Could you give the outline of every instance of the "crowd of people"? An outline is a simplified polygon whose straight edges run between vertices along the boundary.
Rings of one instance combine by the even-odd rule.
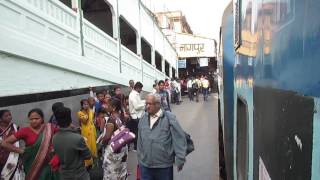
[[[187,86],[188,96],[190,101],[194,101],[194,97],[196,100],[196,102],[199,102],[199,93],[202,93],[203,95],[203,100],[206,101],[208,100],[209,91],[210,87],[210,83],[207,76],[199,76],[195,77],[191,77],[187,79],[186,78]]]
[[[168,97],[168,101],[170,100],[171,103],[179,105],[182,101],[181,97],[184,93],[184,91],[187,92],[189,100],[199,102],[199,95],[202,94],[203,96],[203,100],[206,101],[208,100],[209,93],[212,92],[212,86],[207,75],[202,75],[200,76],[189,76],[191,77],[180,79],[182,80],[176,79],[171,79],[171,82],[168,78],[163,81],[156,81],[154,85],[153,86],[153,92],[160,92],[161,95],[164,96]]]
[[[180,105],[182,101],[181,98],[181,83],[179,79],[172,79],[171,81],[168,79],[158,81],[156,80],[154,85],[153,86],[153,93],[158,92],[162,95],[168,96],[168,101],[169,101],[174,104],[179,105]]]
[[[53,113],[47,124],[43,112],[40,108],[31,109],[28,114],[29,127],[19,127],[13,122],[10,110],[4,109],[0,111],[0,165],[1,179],[52,180],[58,179],[69,180],[90,180],[90,170],[101,168],[103,172],[100,179],[109,180],[124,180],[128,178],[127,162],[129,150],[137,151],[139,168],[141,172],[141,180],[148,180],[159,179],[168,180],[173,179],[173,167],[175,163],[179,172],[185,163],[186,150],[187,146],[185,135],[175,116],[171,112],[170,102],[181,104],[181,89],[176,81],[172,81],[170,86],[168,80],[161,80],[156,82],[153,92],[147,95],[145,100],[141,99],[142,83],[130,80],[129,84],[130,90],[129,96],[125,96],[122,92],[120,86],[115,86],[112,94],[106,90],[94,92],[91,87],[89,97],[80,101],[80,108],[78,112],[73,112],[61,102],[57,102],[52,105]],[[76,113],[80,126],[73,124],[72,113]],[[115,150],[114,143],[120,143],[120,147]],[[118,139],[122,132],[127,134]],[[130,133],[133,138],[127,137]],[[20,141],[24,142],[22,147]],[[102,161],[101,165],[97,162]],[[125,129],[129,129],[129,133]]]

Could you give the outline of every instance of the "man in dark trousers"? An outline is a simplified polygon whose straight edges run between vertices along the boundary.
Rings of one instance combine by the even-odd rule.
[[[140,93],[142,91],[143,85],[141,82],[137,82],[134,86],[134,89],[130,92],[129,97],[129,110],[131,118],[128,123],[127,125],[130,130],[136,135],[137,135],[138,130],[138,126],[139,120],[142,116],[144,112],[145,108],[145,100],[141,100]],[[135,138],[134,143],[134,150],[138,149],[137,148],[137,138]]]

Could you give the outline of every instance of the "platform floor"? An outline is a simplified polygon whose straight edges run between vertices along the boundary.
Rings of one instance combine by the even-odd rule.
[[[193,140],[195,144],[195,151],[187,156],[187,161],[182,171],[178,172],[174,168],[175,174],[175,180],[219,180],[219,162],[218,130],[218,94],[211,94],[207,102],[204,102],[201,95],[199,96],[200,102],[189,102],[188,98],[183,98],[183,101],[181,105],[172,105],[173,112],[175,113],[183,129],[191,135]],[[136,180],[136,167],[137,161],[135,152],[130,152],[128,162],[130,175],[128,180]]]

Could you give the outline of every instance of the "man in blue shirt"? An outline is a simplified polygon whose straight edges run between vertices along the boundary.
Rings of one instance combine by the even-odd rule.
[[[103,92],[99,91],[101,92],[97,92],[97,100],[95,104],[95,113],[97,114],[100,110],[102,106],[104,98],[104,96]]]
[[[161,108],[165,111],[169,111],[171,112],[169,97],[169,93],[165,90],[165,84],[163,80],[160,80],[158,84],[159,88],[159,93],[158,93],[161,97]]]

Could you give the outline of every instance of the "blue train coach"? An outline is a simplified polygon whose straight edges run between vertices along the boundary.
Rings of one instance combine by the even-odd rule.
[[[320,180],[320,60],[320,0],[233,0],[225,10],[222,21],[219,51],[219,107],[223,150],[221,154],[224,158],[223,164],[227,180]]]

